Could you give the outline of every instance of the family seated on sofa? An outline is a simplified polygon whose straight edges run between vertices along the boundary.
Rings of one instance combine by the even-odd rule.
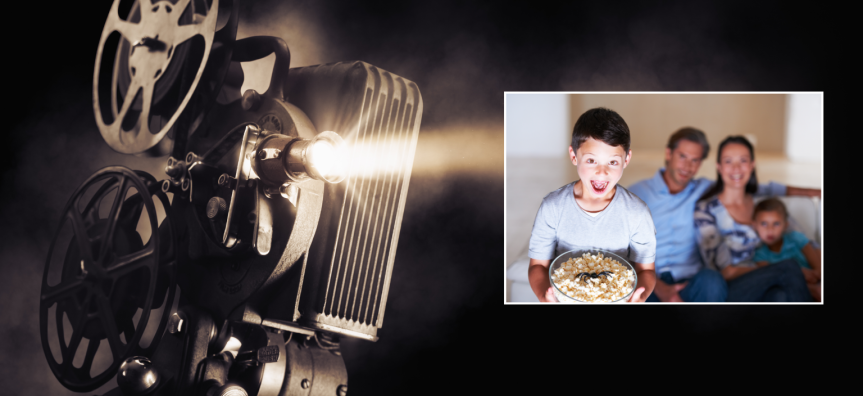
[[[655,256],[644,250],[634,264],[637,271],[644,271],[647,282],[642,285],[640,272],[638,287],[644,295],[630,299],[631,302],[801,302],[820,301],[821,254],[816,245],[790,227],[787,211],[779,200],[770,198],[780,196],[820,196],[822,190],[790,187],[775,183],[759,184],[756,177],[754,152],[751,143],[741,136],[730,136],[720,143],[717,156],[717,181],[695,177],[710,148],[704,132],[688,127],[671,134],[665,152],[665,168],[659,169],[652,178],[636,182],[627,189],[617,190],[627,196],[634,194],[648,207],[655,231],[655,241],[634,241],[635,249],[655,246]],[[548,213],[561,214],[563,204],[552,205],[557,195],[574,195],[581,210],[592,216],[602,210],[592,212],[579,201],[581,189],[601,197],[607,187],[577,183],[575,187],[556,191],[547,196],[538,212],[531,238],[528,276],[532,289],[540,301],[556,301],[548,289],[548,257],[562,249],[557,228],[566,226]],[[602,118],[600,110],[610,113],[607,125],[618,125],[608,131],[593,132],[613,147],[617,145],[615,138],[621,141],[624,153],[617,165],[612,159],[605,173],[621,172],[629,161],[628,128],[620,116],[606,108],[587,111],[593,121]],[[587,155],[583,160],[575,154],[580,126],[577,122],[570,152],[574,164],[593,164]],[[593,176],[585,177],[579,169],[580,178],[594,183]],[[606,197],[607,208],[615,200]],[[616,133],[626,138],[613,137]]]
[[[797,251],[804,250],[812,265],[808,268],[794,259],[777,260],[780,255],[771,255],[774,260],[769,266],[766,258],[756,264],[756,251],[766,233],[756,221],[756,203],[772,196],[820,196],[820,190],[788,187],[774,183],[758,185],[753,148],[745,138],[740,136],[728,137],[719,144],[717,159],[717,178],[716,182],[703,178],[693,179],[709,150],[709,145],[703,132],[693,128],[682,128],[670,137],[666,150],[666,168],[658,170],[653,178],[637,182],[629,188],[650,207],[657,232],[656,285],[648,301],[661,302],[802,302],[820,299],[820,288],[814,285],[820,278],[820,255],[809,242],[800,247],[802,233],[793,233]],[[767,250],[793,248],[787,238],[767,246]],[[783,208],[773,210],[780,212],[783,222],[783,231],[787,231],[787,211]],[[775,208],[783,204],[778,200],[770,200]]]

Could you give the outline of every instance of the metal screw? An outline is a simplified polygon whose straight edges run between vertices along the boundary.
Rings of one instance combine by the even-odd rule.
[[[304,389],[308,389],[310,386],[310,381],[307,379],[303,379],[301,383],[301,387]]]
[[[237,183],[236,179],[227,174],[223,174],[219,177],[218,182],[219,186],[228,188],[232,189],[236,188]]]
[[[167,161],[165,169],[165,173],[174,178],[179,177],[183,173],[184,167],[179,161],[172,157],[169,157]]]
[[[347,385],[340,385],[337,389],[337,395],[340,396],[346,396],[347,394]]]

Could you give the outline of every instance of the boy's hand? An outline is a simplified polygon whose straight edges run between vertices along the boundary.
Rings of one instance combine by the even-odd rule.
[[[759,267],[764,267],[769,265],[769,262],[767,261],[758,261],[760,262],[756,262],[756,266]]]
[[[649,263],[644,263],[634,262],[633,266],[637,275],[637,280],[636,289],[633,293],[628,302],[644,302],[653,291],[657,282],[657,278],[655,272],[655,266],[653,262]]]
[[[806,268],[801,267],[801,269],[805,278],[807,283],[812,284],[817,283],[819,278],[813,270]]]
[[[542,302],[559,302],[556,298],[553,292],[553,287],[549,287],[544,295],[540,300]]]
[[[629,302],[644,302],[648,296],[644,295],[645,287],[640,287],[638,288],[637,288],[628,301]]]

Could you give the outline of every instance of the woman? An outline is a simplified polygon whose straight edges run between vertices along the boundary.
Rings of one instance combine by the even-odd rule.
[[[752,259],[755,249],[759,243],[759,237],[751,225],[754,206],[753,196],[758,188],[753,149],[750,143],[743,136],[731,136],[722,141],[718,148],[717,163],[718,182],[703,195],[697,204],[694,217],[700,251],[706,265],[719,271],[728,283],[728,302],[746,301],[795,302],[811,301],[805,279],[797,264],[792,259],[764,267],[756,267]]]

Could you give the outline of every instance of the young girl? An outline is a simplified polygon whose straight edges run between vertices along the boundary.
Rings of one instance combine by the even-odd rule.
[[[786,232],[787,228],[787,211],[783,203],[774,197],[760,202],[754,209],[753,216],[753,226],[757,232],[762,243],[760,247],[756,249],[753,259],[757,266],[761,267],[788,259],[794,259],[800,266],[811,294],[815,300],[820,302],[821,290],[820,285],[821,271],[821,263],[820,250],[813,247],[806,236],[797,231]]]

